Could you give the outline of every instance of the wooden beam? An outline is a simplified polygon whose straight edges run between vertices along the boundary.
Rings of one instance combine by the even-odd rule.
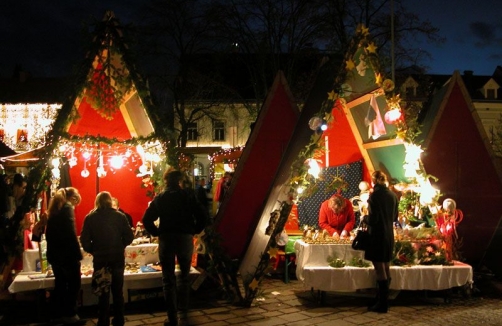
[[[376,141],[369,143],[363,144],[363,147],[366,151],[372,149],[386,147],[392,146],[401,145],[404,143],[402,139],[396,138],[394,139],[384,140],[380,141]]]

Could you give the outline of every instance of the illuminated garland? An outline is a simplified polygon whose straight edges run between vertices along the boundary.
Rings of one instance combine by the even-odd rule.
[[[223,149],[218,151],[214,153],[209,156],[210,163],[209,170],[209,174],[211,179],[214,179],[215,167],[217,163],[217,161],[221,159],[224,164],[235,164],[235,165],[239,162],[240,156],[235,158],[228,158],[233,154],[238,152],[242,152],[244,148],[243,146],[238,146],[240,147],[236,147],[228,149]]]

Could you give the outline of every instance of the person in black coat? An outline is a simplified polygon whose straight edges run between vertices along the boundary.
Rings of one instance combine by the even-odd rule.
[[[117,198],[116,197],[112,197],[112,208],[116,209],[117,210],[126,216],[126,217],[131,229],[134,229],[135,227],[134,223],[133,222],[132,216],[120,208],[119,202]]]
[[[68,187],[59,189],[50,201],[48,209],[48,217],[46,229],[47,253],[47,260],[51,264],[55,279],[54,284],[54,290],[51,296],[53,323],[74,324],[80,322],[80,318],[77,314],[77,302],[78,296],[81,286],[81,261],[83,257],[76,231],[74,209],[81,201],[81,197],[77,189],[72,187]]]
[[[386,313],[388,309],[388,297],[390,281],[390,262],[392,258],[394,246],[394,238],[393,225],[398,217],[398,198],[392,191],[388,189],[386,175],[380,171],[375,171],[372,175],[373,191],[370,195],[368,201],[368,214],[364,216],[363,220],[368,226],[370,237],[370,244],[365,252],[364,258],[372,262],[375,270],[378,288],[377,300],[375,304],[370,306],[368,310],[382,313]]]
[[[96,196],[95,203],[95,208],[85,217],[80,239],[83,249],[93,255],[93,267],[94,271],[93,280],[96,284],[95,289],[95,293],[99,294],[98,313],[98,321],[97,325],[104,326],[110,326],[110,292],[112,293],[113,299],[113,319],[112,324],[115,326],[124,326],[124,299],[123,292],[125,261],[124,250],[133,241],[134,237],[132,230],[126,216],[112,207],[112,198],[109,192],[103,191]],[[99,274],[95,273],[108,274],[111,278],[110,291],[108,291],[106,285],[103,290],[97,283]]]
[[[187,313],[189,304],[190,286],[189,276],[192,256],[194,251],[193,236],[203,230],[207,220],[207,213],[197,200],[194,191],[182,188],[184,177],[180,171],[165,171],[163,178],[167,188],[155,197],[146,210],[142,219],[144,226],[151,235],[159,237],[159,257],[162,268],[162,275],[163,289],[167,310],[168,319],[164,322],[164,326],[173,325],[178,325],[178,318],[184,325],[187,321]],[[175,266],[176,258],[180,268],[180,283],[176,282]],[[159,220],[158,226],[154,223]]]

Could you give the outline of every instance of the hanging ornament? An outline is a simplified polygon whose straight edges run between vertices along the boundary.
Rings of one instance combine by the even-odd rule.
[[[323,119],[319,117],[315,116],[309,120],[309,125],[310,129],[315,131],[319,128],[320,128],[323,123]]]
[[[77,165],[77,158],[73,156],[68,160],[68,163],[70,167],[71,168]]]
[[[89,175],[90,174],[86,167],[83,167],[85,168],[81,171],[81,175],[83,178],[87,178]]]
[[[382,87],[385,92],[389,92],[393,91],[395,87],[394,82],[390,79],[385,79],[382,84]]]

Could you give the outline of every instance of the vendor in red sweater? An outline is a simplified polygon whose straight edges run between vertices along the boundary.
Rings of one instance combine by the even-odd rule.
[[[355,217],[352,203],[347,199],[337,194],[335,194],[327,200],[322,203],[319,214],[319,225],[322,230],[326,230],[332,237],[348,237],[350,232],[354,227],[355,223]]]

